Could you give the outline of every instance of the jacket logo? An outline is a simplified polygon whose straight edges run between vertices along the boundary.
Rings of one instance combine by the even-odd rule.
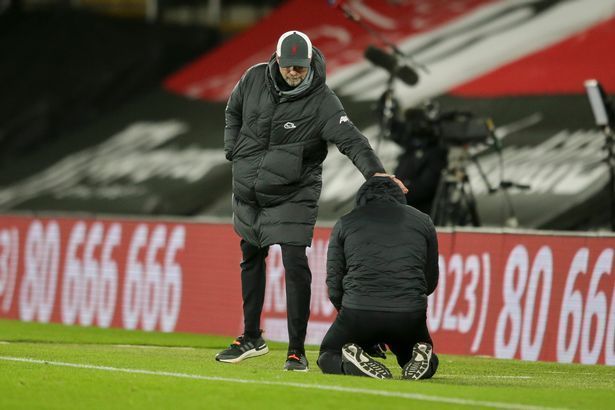
[[[341,125],[344,122],[348,122],[349,120],[347,116],[345,115],[343,116],[341,116],[339,122]]]
[[[296,128],[296,125],[294,123],[290,122],[286,122],[284,125],[284,128],[287,129],[292,129]]]

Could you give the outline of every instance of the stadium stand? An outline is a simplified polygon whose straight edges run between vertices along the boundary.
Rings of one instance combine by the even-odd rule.
[[[116,107],[157,86],[163,78],[183,64],[217,44],[220,38],[216,29],[148,24],[141,20],[112,18],[80,10],[60,8],[52,8],[32,12],[0,14],[0,51],[3,61],[0,67],[0,80],[2,87],[0,98],[0,164],[5,168],[38,150],[46,150],[55,139],[60,139],[73,130],[96,121]],[[14,173],[1,172],[0,185],[11,183],[24,172],[16,168]]]
[[[199,53],[197,44],[209,48],[217,39],[215,30],[171,28],[80,14],[49,16],[28,15],[18,24],[2,16],[0,47],[9,52],[11,64],[0,66],[0,78],[7,86],[0,102],[1,131],[0,210],[75,211],[102,213],[189,215],[230,217],[230,166],[222,156],[223,107],[230,91],[245,68],[269,58],[279,32],[300,25],[327,55],[328,82],[341,98],[354,123],[371,139],[388,169],[393,170],[401,148],[391,141],[380,140],[374,106],[386,85],[387,73],[363,59],[363,52],[375,39],[326,2],[295,0],[285,2],[257,24],[211,51]],[[608,168],[604,164],[603,135],[596,129],[582,85],[585,78],[600,78],[608,92],[613,92],[615,63],[609,48],[615,39],[611,0],[597,7],[584,7],[584,2],[549,1],[507,2],[468,0],[437,7],[416,7],[411,3],[366,2],[355,11],[375,28],[388,34],[401,49],[429,67],[429,74],[420,70],[418,85],[395,84],[395,91],[403,107],[416,106],[431,97],[445,110],[465,110],[494,120],[502,147],[501,156],[492,149],[478,149],[476,154],[493,187],[503,179],[530,186],[530,190],[508,189],[511,208],[504,192],[490,193],[473,163],[466,166],[482,226],[515,226],[508,222],[515,216],[519,227],[568,230],[597,229],[607,227]],[[319,217],[332,221],[352,207],[352,196],[362,179],[333,148],[323,168],[325,181]],[[128,142],[156,131],[163,132],[157,145],[145,146]],[[113,148],[115,142],[123,146],[121,153],[108,156],[96,154]],[[37,40],[46,37],[54,49]],[[62,31],[50,22],[62,21]],[[103,34],[106,22],[110,34]]]

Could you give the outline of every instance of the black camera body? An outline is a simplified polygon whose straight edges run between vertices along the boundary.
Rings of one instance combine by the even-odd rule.
[[[491,135],[491,131],[488,120],[476,116],[470,112],[460,111],[452,111],[434,114],[425,108],[412,108],[405,111],[405,132],[401,133],[409,140],[418,138],[425,139],[434,139],[439,143],[446,146],[461,146],[482,143],[487,141]],[[402,145],[407,145],[408,141],[401,141],[397,141]]]

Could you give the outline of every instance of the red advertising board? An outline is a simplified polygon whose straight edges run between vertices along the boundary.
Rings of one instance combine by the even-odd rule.
[[[0,217],[0,316],[28,321],[49,322],[149,330],[234,334],[240,329],[241,309],[240,281],[237,269],[240,257],[237,238],[229,225],[95,219]]]
[[[241,332],[242,322],[239,270],[240,255],[237,237],[229,224],[139,220],[0,216],[0,318],[132,329],[210,333],[233,336]],[[438,288],[430,298],[428,320],[437,351],[442,353],[486,355],[502,358],[615,365],[615,275],[613,271],[615,235],[551,235],[538,233],[457,231],[439,233],[440,255],[440,280]],[[329,228],[317,228],[308,256],[313,275],[311,317],[308,329],[308,343],[318,343],[337,314],[328,300],[325,282]],[[269,253],[267,267],[267,286],[262,325],[269,340],[287,340],[284,274],[279,247],[273,246]]]

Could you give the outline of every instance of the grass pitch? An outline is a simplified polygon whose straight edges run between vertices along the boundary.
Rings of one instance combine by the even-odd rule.
[[[236,364],[225,364],[214,361],[215,353],[228,345],[232,338],[189,334],[169,334],[79,327],[0,320],[0,409],[169,409],[353,409],[420,409],[489,408],[530,410],[535,409],[615,409],[615,367],[568,365],[445,355],[440,355],[440,368],[434,379],[426,381],[380,380],[358,377],[322,375],[316,365],[317,347],[308,347],[310,373],[294,373],[281,371],[285,359],[286,345],[269,342],[270,354]],[[385,362],[397,376],[401,371],[390,355]]]

